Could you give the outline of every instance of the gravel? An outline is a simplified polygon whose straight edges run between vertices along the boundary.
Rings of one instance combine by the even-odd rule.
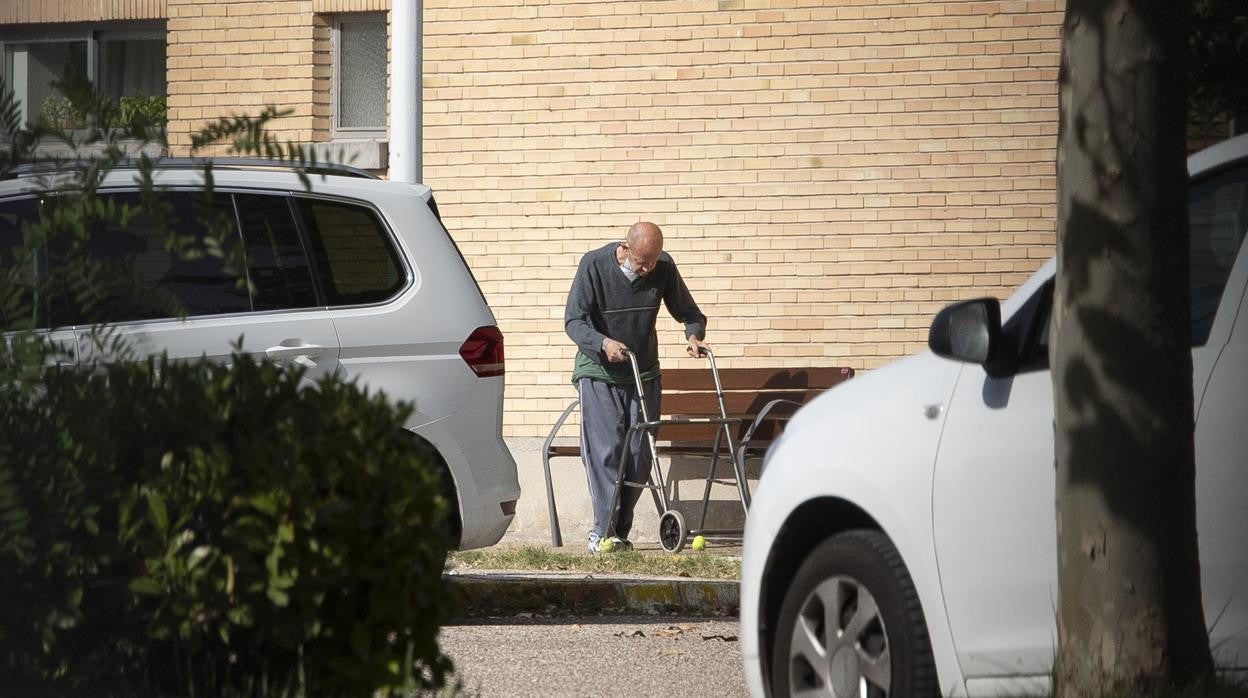
[[[512,617],[476,620],[443,627],[439,638],[442,649],[455,662],[456,680],[461,682],[463,696],[746,696],[736,620],[639,616],[535,617],[528,613]]]

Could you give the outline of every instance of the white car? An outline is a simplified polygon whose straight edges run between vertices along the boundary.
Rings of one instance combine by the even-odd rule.
[[[747,520],[741,586],[741,641],[751,695],[908,696],[1011,696],[1047,689],[1056,647],[1057,585],[1053,408],[1047,345],[1054,263],[1051,259],[1000,306],[1000,333],[1019,350],[1008,365],[983,365],[947,357],[964,352],[946,347],[940,356],[930,350],[841,384],[801,409],[769,453]],[[1199,549],[1206,619],[1216,663],[1223,669],[1248,669],[1248,428],[1248,251],[1248,136],[1240,136],[1189,158],[1192,249],[1192,314]],[[942,346],[938,325],[931,346]]]
[[[415,406],[406,428],[438,451],[444,489],[453,508],[448,521],[460,548],[486,547],[500,540],[512,520],[520,491],[515,463],[501,436],[504,383],[503,336],[469,268],[442,223],[429,187],[381,180],[351,168],[330,168],[330,174],[312,173],[309,192],[294,170],[265,161],[218,160],[214,165],[215,194],[204,203],[202,162],[161,160],[154,180],[165,191],[174,230],[204,240],[215,216],[224,221],[227,242],[243,246],[250,289],[212,255],[190,260],[167,251],[163,231],[147,209],[122,224],[96,225],[87,244],[93,257],[117,270],[113,277],[125,290],[93,311],[89,320],[107,320],[139,354],[227,360],[241,336],[242,350],[271,361],[303,365],[310,380],[333,373]],[[34,322],[68,350],[68,364],[110,359],[90,338],[86,315],[71,299],[48,298],[36,305]],[[36,195],[34,172],[19,172],[0,182],[0,265],[11,264],[13,250],[22,244],[22,227],[48,205]],[[109,174],[99,189],[101,196],[118,203],[140,204],[135,170],[120,166]],[[44,250],[31,274],[56,274],[57,250]],[[171,317],[169,298],[184,310],[185,318]]]

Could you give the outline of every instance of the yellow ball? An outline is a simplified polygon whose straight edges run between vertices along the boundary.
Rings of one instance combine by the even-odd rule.
[[[613,552],[615,547],[613,540],[609,538],[602,538],[598,541],[597,548],[598,552],[605,553]]]
[[[692,549],[696,551],[702,551],[706,546],[706,541],[704,537],[700,535],[693,537],[692,545]]]

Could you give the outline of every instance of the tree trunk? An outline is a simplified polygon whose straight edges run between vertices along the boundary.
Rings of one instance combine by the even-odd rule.
[[[1052,356],[1055,407],[1059,602],[1055,695],[1062,697],[1161,693],[1205,678],[1213,669],[1201,600],[1196,525],[1185,132],[1186,96],[1183,78],[1188,3],[1169,0],[1068,0],[1063,31],[1058,156],[1058,246]]]

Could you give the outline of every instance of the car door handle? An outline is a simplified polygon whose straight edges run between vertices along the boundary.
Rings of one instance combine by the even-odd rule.
[[[265,350],[266,357],[273,359],[289,359],[293,362],[310,368],[316,365],[314,359],[318,358],[324,351],[324,347],[320,345],[306,344],[296,338],[291,340],[285,340],[279,345],[270,347]]]

